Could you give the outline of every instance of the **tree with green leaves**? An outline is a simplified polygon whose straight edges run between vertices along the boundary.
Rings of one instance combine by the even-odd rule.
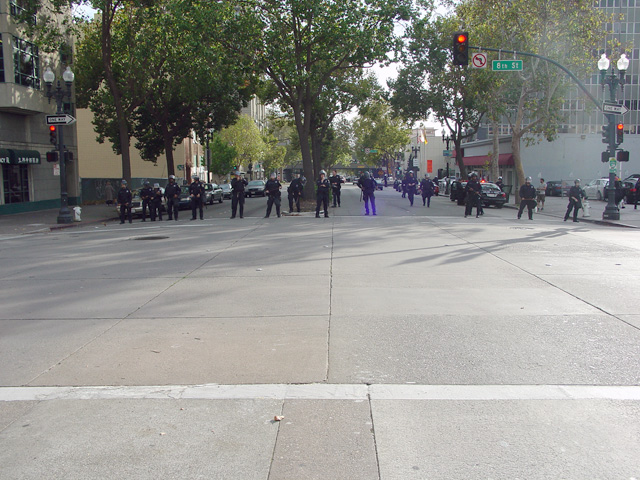
[[[222,139],[220,133],[214,133],[214,134],[209,146],[211,150],[211,172],[218,175],[227,175],[235,168],[238,154],[235,148]]]
[[[365,4],[357,0],[346,0],[339,2],[327,2],[320,0],[253,0],[242,4],[236,23],[229,26],[239,34],[234,44],[254,60],[274,83],[283,102],[291,109],[299,137],[305,177],[314,178],[311,141],[310,137],[318,100],[332,78],[344,71],[366,67],[386,60],[388,52],[400,49],[400,39],[394,30],[397,21],[410,19],[413,14],[414,1],[408,0],[370,0]],[[306,195],[313,191],[312,182],[308,182]]]
[[[465,29],[469,29],[472,45],[532,53],[554,60],[567,68],[577,76],[586,76],[595,62],[594,54],[604,38],[605,17],[590,0],[577,0],[569,2],[562,0],[543,0],[532,2],[525,0],[514,0],[507,2],[496,0],[465,0],[457,7],[457,15]],[[525,175],[520,153],[521,140],[532,142],[541,139],[552,140],[556,137],[557,126],[563,119],[561,108],[565,92],[571,85],[565,74],[555,66],[539,58],[523,57],[523,72],[490,72],[494,75],[503,75],[503,84],[498,95],[493,96],[492,106],[500,103],[505,107],[496,113],[508,121],[511,131],[514,162],[519,183],[524,183]]]
[[[263,163],[266,147],[263,137],[259,129],[253,120],[247,115],[240,115],[235,123],[221,130],[220,134],[220,138],[237,151],[237,165],[244,167],[245,171],[248,170],[249,165],[253,166],[257,163]]]

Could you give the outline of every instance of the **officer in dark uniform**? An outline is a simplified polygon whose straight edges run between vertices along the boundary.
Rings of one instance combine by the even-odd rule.
[[[179,199],[181,191],[180,186],[176,182],[176,177],[170,174],[168,184],[166,185],[164,195],[167,200],[168,221],[173,219],[178,220],[179,204]]]
[[[132,198],[132,194],[131,190],[127,186],[127,181],[123,179],[121,182],[121,187],[118,192],[117,197],[117,204],[120,208],[120,224],[125,224],[125,217],[129,218],[128,219],[129,223],[132,223],[132,213],[131,208]]]
[[[363,193],[363,197],[365,205],[365,215],[369,215],[369,202],[371,205],[372,214],[376,216],[375,195],[375,191],[377,187],[375,180],[371,176],[370,172],[365,171],[358,181],[358,185],[361,189]]]
[[[266,214],[264,218],[269,218],[273,206],[275,203],[277,217],[281,217],[280,209],[281,205],[281,191],[282,186],[278,180],[276,174],[272,173],[269,180],[265,183],[265,192],[268,198],[267,203],[267,207]]]
[[[518,213],[517,218],[520,219],[524,209],[526,206],[528,209],[528,216],[531,221],[533,218],[533,211],[537,204],[536,199],[536,189],[531,183],[531,177],[526,177],[525,184],[520,187],[519,191],[519,195],[521,199],[520,205]]]
[[[477,174],[475,172],[471,174],[466,186],[465,187],[466,198],[465,213],[465,218],[472,214],[472,210],[475,205],[476,208],[476,218],[478,218],[480,214],[481,206],[481,186],[478,180]]]
[[[420,188],[422,193],[423,205],[424,206],[430,207],[430,202],[431,196],[433,196],[435,191],[435,187],[434,183],[430,178],[428,174],[425,174],[425,178],[420,182]]]
[[[495,183],[500,189],[501,190],[503,190],[503,177],[502,179],[501,175]]]
[[[157,216],[161,222],[162,220],[162,199],[163,195],[158,182],[154,184],[152,199],[151,200],[151,221],[155,221]]]
[[[152,207],[151,204],[153,197],[153,190],[150,185],[150,181],[145,181],[143,187],[140,191],[140,195],[142,202],[142,222],[146,222],[146,218],[147,208],[149,211],[149,216],[152,217],[151,211]]]
[[[198,176],[193,176],[193,181],[190,185],[189,188],[190,199],[192,212],[192,216],[191,220],[196,220],[196,210],[199,210],[200,219],[203,220],[203,209],[204,197],[205,193],[204,186],[200,181]]]
[[[239,214],[240,218],[243,218],[243,214],[245,199],[245,188],[248,184],[247,180],[242,177],[240,171],[234,172],[235,176],[231,181],[232,205],[232,214],[230,218],[232,219],[236,218],[236,214],[239,205]]]
[[[405,190],[410,202],[410,205],[413,206],[414,200],[414,196],[416,192],[417,181],[414,176],[414,171],[409,171],[406,176],[405,181]]]
[[[322,204],[324,211],[324,217],[328,219],[329,189],[332,187],[329,181],[326,177],[326,172],[321,169],[319,178],[316,182],[317,192],[316,218],[320,217],[319,213],[321,204]]]
[[[579,221],[577,218],[579,209],[582,208],[582,198],[586,198],[585,193],[580,186],[580,180],[576,179],[574,182],[574,186],[571,187],[569,191],[569,202],[567,210],[564,217],[564,221],[567,221],[573,208],[573,222],[579,223]]]
[[[294,204],[297,209],[297,212],[300,212],[300,200],[304,187],[302,180],[298,174],[295,180],[294,178],[288,188],[289,204],[290,209],[290,213],[293,212]]]
[[[341,185],[343,182],[342,178],[338,175],[336,170],[333,170],[333,175],[329,179],[331,186],[333,197],[333,207],[340,206]]]

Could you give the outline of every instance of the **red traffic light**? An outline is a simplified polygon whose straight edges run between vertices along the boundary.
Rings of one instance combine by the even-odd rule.
[[[467,36],[464,34],[459,34],[457,37],[457,42],[459,43],[463,43],[467,41]]]
[[[50,132],[55,132],[56,130],[56,126],[54,125],[50,125],[49,128]]]
[[[617,123],[617,127],[616,125],[617,130],[622,131],[624,128],[624,124],[620,123],[618,125]]]

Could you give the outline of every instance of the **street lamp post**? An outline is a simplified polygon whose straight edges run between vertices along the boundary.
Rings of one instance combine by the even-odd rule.
[[[607,152],[610,160],[609,177],[609,182],[607,188],[607,204],[603,213],[603,219],[616,220],[620,220],[620,213],[615,201],[615,192],[616,164],[615,160],[616,154],[616,134],[614,129],[615,125],[615,114],[611,113],[604,113],[607,120],[607,125],[605,129],[608,147]],[[606,85],[609,85],[609,101],[612,103],[617,103],[616,97],[618,84],[624,92],[624,77],[629,65],[629,61],[623,53],[617,63],[619,75],[616,75],[612,65],[610,74],[607,73],[610,63],[604,52],[598,62],[598,67],[601,74],[601,84],[604,91]]]
[[[420,150],[420,146],[416,146],[411,148],[412,154],[410,165],[408,169],[409,170],[413,170],[415,173],[415,168],[418,166],[414,163],[418,158],[418,153]]]
[[[65,147],[63,133],[63,125],[58,125],[57,139],[58,143],[57,147],[60,169],[60,189],[61,203],[59,213],[57,219],[58,224],[72,223],[73,219],[70,211],[68,207],[68,196],[67,187],[66,168]],[[63,89],[58,79],[55,91],[51,89],[55,79],[55,73],[48,66],[43,75],[47,90],[46,94],[50,102],[52,97],[56,99],[56,115],[64,114],[63,107],[63,101],[65,97],[71,100],[71,88],[75,75],[68,66],[62,76],[67,89]]]
[[[450,142],[452,141],[452,137],[448,134],[445,135],[445,132],[443,128],[442,135],[442,139],[446,144],[446,150],[449,151],[450,149]],[[449,163],[448,158],[450,158],[451,157],[447,157],[446,166],[446,178],[448,179],[450,175],[449,170]]]

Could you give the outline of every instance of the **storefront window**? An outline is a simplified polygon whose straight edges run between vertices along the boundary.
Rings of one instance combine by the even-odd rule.
[[[22,85],[39,89],[40,87],[39,62],[39,55],[37,46],[29,42],[13,37],[14,42],[13,47],[14,61],[15,83]]]
[[[9,204],[25,202],[29,201],[28,165],[19,165],[3,164],[2,166],[4,193],[4,200],[5,204]]]

